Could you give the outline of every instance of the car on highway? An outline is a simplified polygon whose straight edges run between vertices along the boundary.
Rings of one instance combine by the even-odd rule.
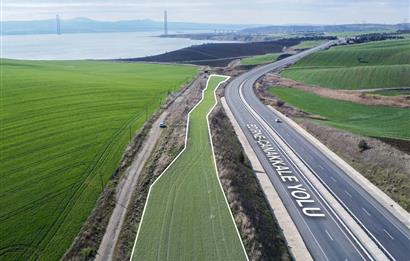
[[[276,118],[275,121],[277,123],[281,123],[282,121],[278,118]]]

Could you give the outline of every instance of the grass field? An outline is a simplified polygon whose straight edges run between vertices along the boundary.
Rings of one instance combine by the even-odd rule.
[[[270,53],[272,54],[267,54],[254,56],[248,57],[241,60],[241,64],[244,65],[254,65],[270,63],[276,61],[276,60],[280,55],[280,53]]]
[[[282,76],[306,83],[332,88],[349,89],[361,89],[391,87],[405,87],[410,86],[410,45],[410,39],[403,39],[401,40],[391,40],[361,44],[335,47],[328,50],[315,53],[301,60],[288,69],[282,72]]]
[[[226,78],[213,75],[204,94],[204,100],[190,113],[189,136],[186,149],[181,155],[157,181],[151,188],[151,192],[146,207],[136,243],[133,260],[247,260],[243,249],[222,190],[220,186],[215,168],[210,141],[208,134],[206,115],[215,103],[214,92],[218,83]]]
[[[184,83],[190,80],[197,72],[196,67],[85,61],[55,62],[1,60],[1,68],[2,76],[0,144],[1,160],[0,167],[2,174],[0,208],[0,260],[59,260],[69,246],[92,209],[102,189],[116,168],[131,134],[141,127],[147,117],[159,108],[160,100],[167,96],[167,92],[176,90]]]
[[[365,34],[382,33],[393,33],[396,31],[392,29],[390,30],[386,29],[388,30],[373,30],[357,31],[353,31],[335,32],[328,32],[324,33],[328,36],[349,37],[352,37],[361,35]]]
[[[312,48],[321,44],[327,41],[321,40],[310,40],[308,41],[303,41],[299,44],[291,47],[294,49],[303,49]]]
[[[406,109],[380,106],[371,106],[324,98],[314,94],[299,90],[290,88],[272,87],[270,91],[284,101],[307,112],[325,117],[327,120],[322,122],[332,126],[347,130],[361,135],[379,137],[384,137],[410,140],[410,110]]]

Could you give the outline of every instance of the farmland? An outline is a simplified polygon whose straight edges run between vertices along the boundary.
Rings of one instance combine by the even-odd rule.
[[[226,77],[212,76],[204,93],[204,100],[191,112],[190,117],[188,139],[185,149],[180,156],[153,185],[144,210],[144,215],[139,227],[139,231],[135,245],[133,259],[138,260],[245,260],[246,256],[243,249],[221,187],[216,172],[207,125],[207,114],[215,103],[214,92],[217,86]]]
[[[276,61],[280,54],[278,53],[272,53],[268,54],[260,55],[248,57],[241,60],[241,64],[244,65],[255,65],[268,63]]]
[[[382,137],[410,140],[410,110],[406,109],[381,106],[371,106],[336,100],[321,97],[317,95],[296,89],[288,88],[274,87],[270,89],[271,93],[292,105],[312,114],[321,116],[327,118],[322,122],[331,126],[347,130],[359,134],[367,136]]]
[[[159,108],[161,102],[169,92],[177,90],[197,73],[197,67],[85,61],[36,62],[7,60],[1,60],[2,79],[0,143],[2,178],[0,208],[1,260],[58,260],[68,248],[95,204],[97,198],[117,166],[132,133],[139,129],[148,117]]]
[[[364,89],[394,87],[403,87],[410,86],[410,51],[410,39],[403,39],[399,40],[391,40],[346,46],[340,46],[316,53],[304,58],[288,69],[282,72],[282,76],[298,81],[329,88],[348,89]]]

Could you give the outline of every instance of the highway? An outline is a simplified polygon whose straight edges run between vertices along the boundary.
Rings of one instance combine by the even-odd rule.
[[[225,97],[228,105],[239,124],[261,163],[298,229],[308,249],[315,260],[375,260],[365,247],[326,201],[303,172],[289,155],[293,152],[319,180],[385,254],[390,260],[410,260],[409,254],[410,244],[410,230],[398,220],[365,190],[360,186],[331,160],[289,125],[284,122],[280,123],[274,121],[278,116],[258,99],[253,89],[254,83],[263,75],[273,70],[277,70],[293,63],[309,54],[328,47],[334,43],[329,42],[324,44],[268,65],[258,67],[235,78],[228,85],[225,91]]]

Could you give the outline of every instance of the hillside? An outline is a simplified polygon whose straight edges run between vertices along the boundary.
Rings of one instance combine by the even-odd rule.
[[[361,44],[335,47],[325,51],[315,53],[301,60],[287,70],[283,71],[281,75],[294,80],[324,87],[346,89],[364,89],[394,87],[406,87],[410,86],[410,51],[410,39],[404,39],[402,40],[391,40]]]

